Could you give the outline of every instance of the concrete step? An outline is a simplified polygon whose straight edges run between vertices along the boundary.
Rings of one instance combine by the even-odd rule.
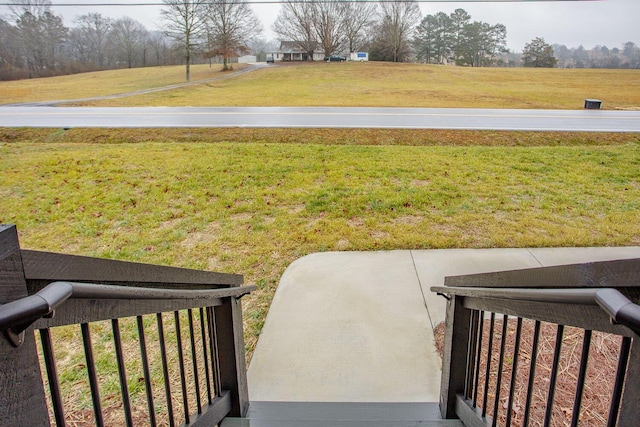
[[[227,418],[222,422],[221,427],[291,427],[295,426],[312,427],[328,426],[335,427],[358,427],[362,426],[381,427],[405,427],[422,426],[445,427],[464,427],[459,420],[441,420],[437,403],[358,403],[296,402],[251,402],[247,418]]]

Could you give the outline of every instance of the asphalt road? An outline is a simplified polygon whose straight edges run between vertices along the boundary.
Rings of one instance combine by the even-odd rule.
[[[59,128],[90,127],[117,128],[209,127],[290,128],[378,128],[498,130],[617,132],[640,132],[640,111],[576,110],[537,110],[382,108],[286,107],[152,107],[130,108],[54,107],[15,106],[0,106],[0,127],[36,127]]]

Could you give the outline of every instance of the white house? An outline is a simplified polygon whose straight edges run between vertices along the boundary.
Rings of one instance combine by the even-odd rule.
[[[282,41],[278,51],[270,52],[266,53],[268,58],[271,56],[275,62],[308,61],[306,60],[320,61],[324,60],[324,53],[317,42],[313,42],[312,45],[314,48],[312,58],[309,58],[309,53],[304,49],[302,49],[299,43],[291,41]]]

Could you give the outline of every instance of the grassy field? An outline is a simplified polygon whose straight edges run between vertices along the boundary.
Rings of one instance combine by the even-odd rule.
[[[181,83],[185,81],[185,66],[165,66],[163,67],[154,67],[103,71],[56,77],[0,82],[1,103],[6,104],[22,102],[61,100],[84,98],[108,95],[134,91]],[[220,66],[194,65],[191,68],[191,81],[210,79],[221,75]]]
[[[245,274],[246,282],[258,284],[259,290],[246,300],[247,342],[250,351],[257,338],[281,273],[294,259],[317,251],[415,248],[640,245],[640,141],[638,135],[619,135],[604,146],[583,136],[579,145],[555,145],[552,134],[547,136],[551,144],[534,146],[474,145],[461,146],[430,144],[402,145],[402,134],[397,134],[397,145],[358,145],[282,143],[267,138],[253,142],[186,143],[177,135],[156,136],[155,142],[91,143],[74,142],[74,133],[88,137],[87,131],[73,130],[68,132],[40,130],[13,136],[0,145],[1,222],[18,224],[23,247]],[[544,139],[546,134],[511,134],[513,138]],[[509,132],[501,135],[507,141]]]
[[[247,352],[250,359],[281,274],[293,260],[317,251],[458,248],[640,245],[640,134],[554,133],[476,131],[277,129],[0,129],[0,222],[17,224],[22,246],[26,248],[244,274],[246,283],[258,285],[258,291],[243,299]],[[606,108],[639,108],[640,80],[636,71],[574,70],[474,69],[414,65],[325,63],[267,68],[238,78],[171,91],[110,101],[101,105],[368,105],[444,107],[581,108],[585,97],[601,97]],[[181,82],[183,68],[129,70],[20,82],[0,83],[3,103],[93,96]],[[87,392],[81,393],[70,377],[67,398],[79,408],[90,405]],[[84,364],[81,348],[69,345],[64,356],[72,364]],[[195,79],[216,76],[217,70],[203,67],[194,72]],[[78,335],[63,330],[65,340]]]
[[[232,79],[212,82],[187,88],[138,96],[87,103],[83,105],[119,106],[381,106],[582,109],[585,97],[602,99],[604,109],[640,109],[640,79],[637,70],[524,69],[451,67],[415,64],[398,64],[370,62],[323,63],[272,66]],[[16,82],[0,82],[0,92],[4,103],[77,98],[120,93],[181,82],[183,78],[183,66],[112,71]],[[196,66],[192,80],[204,79],[221,75],[218,68]]]

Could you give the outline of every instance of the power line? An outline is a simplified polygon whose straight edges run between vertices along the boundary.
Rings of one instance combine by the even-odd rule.
[[[161,2],[147,2],[125,3],[111,3],[55,3],[47,4],[23,3],[0,3],[0,6],[21,7],[89,7],[93,6],[106,7],[151,6],[164,6],[168,4]],[[388,3],[397,1],[399,0],[276,0],[272,1],[266,0],[244,0],[244,3],[251,4],[269,4],[302,3],[310,2],[319,3],[330,3],[334,2],[343,3]],[[407,0],[417,3],[447,3],[451,2],[464,3],[504,3],[527,2],[566,2],[571,1],[575,2],[598,1],[602,0]],[[203,1],[200,3],[219,3],[214,1]]]

